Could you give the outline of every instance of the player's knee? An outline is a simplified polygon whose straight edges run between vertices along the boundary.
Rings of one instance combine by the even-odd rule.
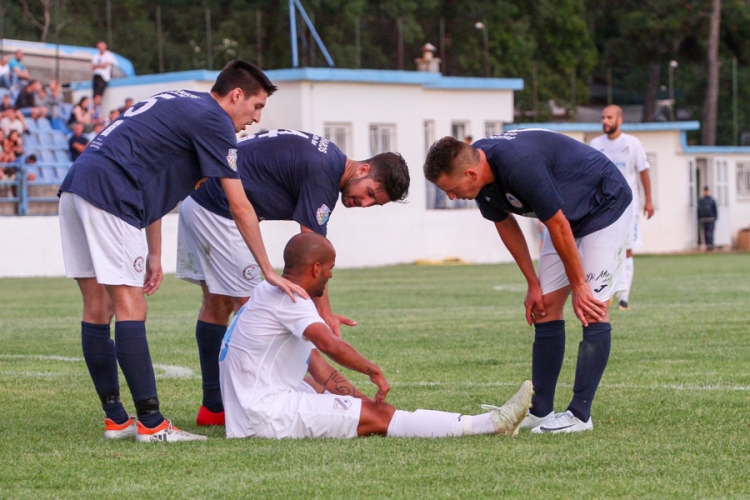
[[[387,403],[380,403],[363,401],[358,430],[358,435],[363,436],[376,434],[379,435],[386,435],[388,427],[395,412],[396,408]]]
[[[227,324],[228,320],[234,309],[232,301],[230,297],[208,293],[204,295],[202,307],[201,306],[200,319],[203,321],[216,324]]]

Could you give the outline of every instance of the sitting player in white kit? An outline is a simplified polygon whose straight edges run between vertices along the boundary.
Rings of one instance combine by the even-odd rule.
[[[235,317],[226,332],[220,355],[220,378],[228,438],[256,437],[275,438],[352,438],[357,436],[380,435],[395,437],[442,437],[479,434],[515,435],[527,413],[533,392],[531,382],[525,381],[518,392],[502,407],[484,406],[490,412],[473,416],[431,410],[401,411],[384,402],[390,387],[380,368],[357,352],[351,345],[333,334],[317,311],[313,301],[297,298],[296,302],[275,287],[263,281]],[[301,233],[291,238],[284,251],[284,278],[300,286],[312,297],[321,297],[331,276],[336,253],[328,239],[313,233]],[[347,368],[369,376],[378,389],[372,400],[362,394],[323,358],[321,353]],[[331,393],[319,394],[302,381],[308,371],[314,380]]]

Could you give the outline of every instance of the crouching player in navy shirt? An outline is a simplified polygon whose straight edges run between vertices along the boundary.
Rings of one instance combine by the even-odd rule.
[[[531,428],[533,433],[579,432],[592,429],[591,404],[609,358],[611,334],[607,302],[614,293],[625,288],[624,262],[626,241],[632,216],[632,194],[626,181],[615,165],[598,151],[563,135],[545,130],[518,130],[480,140],[470,145],[449,137],[437,141],[429,151],[424,168],[426,178],[446,193],[450,199],[476,199],[482,215],[493,222],[502,240],[514,258],[528,283],[528,292],[524,302],[527,322],[536,326],[532,358],[532,381],[535,392],[530,412],[521,428]],[[575,313],[583,325],[583,339],[580,344],[572,400],[565,412],[554,414],[553,407],[555,390],[564,355],[565,343],[564,304],[571,293]],[[525,239],[514,215],[539,218],[546,227],[537,276]]]
[[[383,153],[364,161],[351,160],[334,144],[315,134],[293,130],[280,129],[260,133],[243,138],[238,142],[238,169],[246,195],[261,220],[292,220],[299,223],[303,232],[309,231],[325,236],[329,218],[341,193],[344,207],[368,207],[402,200],[407,196],[409,184],[408,168],[402,157],[395,153]],[[200,285],[204,294],[196,328],[203,383],[203,402],[196,419],[197,425],[224,425],[225,419],[220,389],[218,355],[230,316],[246,302],[260,281],[259,269],[255,259],[243,244],[226,198],[217,179],[210,179],[181,204],[178,237],[177,277]],[[349,319],[332,313],[326,293],[313,299],[319,312],[335,334],[339,335],[339,324],[356,325]]]
[[[241,61],[232,61],[222,70],[210,92],[174,91],[164,92],[136,104],[100,133],[72,166],[60,189],[60,223],[66,275],[76,279],[83,297],[82,345],[84,357],[105,414],[105,439],[133,437],[144,442],[206,439],[180,430],[161,415],[145,328],[146,308],[145,294],[150,295],[158,289],[162,280],[161,251],[161,218],[192,192],[204,178],[217,178],[242,235],[268,280],[289,294],[296,293],[306,298],[304,290],[274,273],[261,242],[257,217],[246,197],[237,170],[236,132],[259,120],[266,100],[276,89],[259,68]],[[122,370],[134,400],[137,422],[129,416],[120,400],[118,364]],[[110,338],[110,320],[115,316],[114,343]],[[147,245],[143,242],[142,231],[145,227]]]

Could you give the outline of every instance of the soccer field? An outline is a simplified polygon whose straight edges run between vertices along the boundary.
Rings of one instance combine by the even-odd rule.
[[[209,442],[145,444],[103,440],[103,414],[80,352],[80,301],[74,281],[61,279],[0,279],[0,498],[290,498],[431,497],[606,498],[747,498],[750,494],[750,254],[706,254],[662,257],[637,256],[631,312],[612,311],[613,335],[611,359],[593,407],[594,431],[575,435],[532,435],[525,431],[515,438],[484,436],[435,440],[376,438],[313,441],[225,440],[222,428],[198,429],[193,422],[202,395],[194,327],[200,300],[199,288],[167,276],[161,290],[149,299],[148,331],[163,413],[183,429],[209,435]],[[502,404],[530,374],[533,328],[526,326],[522,304],[526,285],[515,265],[428,267],[403,266],[356,270],[336,270],[329,286],[334,311],[357,320],[360,326],[344,330],[344,337],[383,369],[393,387],[387,401],[404,410],[425,408],[476,414],[482,403]],[[569,400],[581,327],[568,308],[566,357],[557,394],[556,411],[563,411]],[[375,390],[362,375],[347,373],[365,393]],[[121,375],[125,408],[134,409]]]

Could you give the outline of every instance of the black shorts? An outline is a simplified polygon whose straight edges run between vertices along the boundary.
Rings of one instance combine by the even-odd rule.
[[[93,76],[93,96],[102,96],[108,84],[100,75],[97,74]]]

